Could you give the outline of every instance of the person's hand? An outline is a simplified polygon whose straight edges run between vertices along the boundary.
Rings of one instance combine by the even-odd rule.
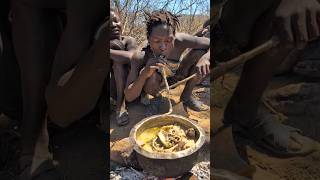
[[[282,29],[280,35],[282,39],[284,34],[285,38],[291,42],[299,43],[303,42],[304,43],[315,39],[319,36],[320,22],[320,3],[316,0],[281,0],[281,1],[277,9],[275,14],[277,18],[275,19],[280,20],[281,28]]]
[[[141,72],[142,75],[147,78],[151,77],[152,75],[156,70],[160,70],[160,69],[165,67],[165,65],[164,61],[160,58],[152,58],[150,59],[149,59],[146,65],[147,66],[143,68]]]
[[[205,55],[202,57],[201,58],[196,65],[197,73],[202,76],[205,76],[210,73],[210,58]]]
[[[207,37],[208,35],[209,32],[210,34],[210,27],[209,26],[205,28],[204,28],[201,33],[203,35],[201,36]],[[210,36],[210,35],[209,34],[209,36]]]
[[[155,71],[159,69],[159,67],[157,66],[146,66],[146,67],[142,69],[141,74],[143,77],[148,78],[152,76]]]

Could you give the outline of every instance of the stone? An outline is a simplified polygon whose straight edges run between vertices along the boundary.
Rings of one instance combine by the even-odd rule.
[[[110,160],[111,160],[121,165],[125,166],[129,166],[139,168],[139,166],[137,162],[136,156],[134,151],[133,146],[130,142],[128,137],[123,139],[122,139],[111,144],[110,145]]]
[[[316,83],[299,83],[295,84],[290,84],[275,90],[272,90],[266,93],[265,97],[274,109],[284,114],[289,115],[306,115],[312,117],[320,117],[318,112],[320,111],[320,84]]]

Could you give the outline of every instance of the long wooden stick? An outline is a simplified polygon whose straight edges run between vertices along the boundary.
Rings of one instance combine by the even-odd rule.
[[[272,37],[271,39],[259,46],[247,52],[242,54],[237,57],[230,60],[224,63],[219,64],[219,66],[213,68],[210,73],[211,73],[211,79],[215,80],[216,79],[223,75],[235,67],[239,65],[244,63],[260,54],[265,52],[278,45],[279,43],[279,41],[277,37]]]
[[[193,74],[190,76],[182,80],[177,82],[174,84],[168,87],[171,89],[176,87],[181,84],[182,84],[195,77],[196,76],[196,72],[195,74]]]

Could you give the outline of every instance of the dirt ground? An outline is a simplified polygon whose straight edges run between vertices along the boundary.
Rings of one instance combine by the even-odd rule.
[[[317,151],[305,157],[283,158],[279,158],[273,157],[254,148],[254,146],[247,146],[247,152],[250,163],[256,166],[256,172],[253,176],[253,180],[313,180],[320,179],[320,151]],[[212,115],[221,122],[224,109],[233,92],[239,77],[241,67],[232,72],[228,73],[222,78],[215,81],[211,90],[212,92],[212,99],[213,104]],[[303,134],[311,138],[316,142],[320,142],[319,130],[319,119],[306,113],[297,115],[283,113],[289,118],[282,122],[302,130]],[[273,90],[288,84],[303,82],[309,81],[293,74],[289,74],[284,76],[274,77],[265,94]],[[266,107],[261,103],[260,109],[266,109]],[[314,96],[320,96],[319,92],[318,94],[314,94]],[[320,104],[313,104],[319,106]],[[269,110],[270,113],[273,113]]]
[[[201,158],[198,159],[198,161],[209,162],[210,156],[210,152],[208,144],[209,140],[210,122],[210,110],[205,111],[201,112],[196,112],[189,109],[185,110],[182,104],[183,103],[179,103],[179,97],[185,85],[181,85],[176,88],[170,91],[170,98],[173,102],[173,113],[181,115],[188,117],[196,122],[205,130],[207,137],[207,144],[201,150]],[[123,127],[116,126],[116,122],[114,116],[115,116],[114,112],[111,116],[110,129],[110,140],[111,154],[116,154],[112,152],[117,151],[114,144],[127,137],[128,137],[131,129],[134,125],[144,118],[150,116],[150,112],[148,106],[144,105],[139,101],[132,103],[131,102],[128,106],[130,120],[129,124]],[[210,106],[210,87],[202,87],[198,86],[193,92],[194,95],[201,100],[208,106]],[[158,114],[165,113],[169,110],[168,101],[162,101],[163,105],[159,105]],[[117,161],[117,157],[111,156],[111,163]],[[152,99],[150,103],[153,103]]]

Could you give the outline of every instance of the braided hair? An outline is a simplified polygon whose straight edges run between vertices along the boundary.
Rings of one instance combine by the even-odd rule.
[[[177,15],[175,15],[168,11],[161,9],[162,10],[153,11],[151,14],[147,12],[144,13],[148,16],[146,16],[146,22],[147,38],[149,38],[151,34],[152,31],[153,30],[151,29],[160,24],[164,24],[172,28],[173,32],[174,35],[179,26],[180,24],[180,23]]]

